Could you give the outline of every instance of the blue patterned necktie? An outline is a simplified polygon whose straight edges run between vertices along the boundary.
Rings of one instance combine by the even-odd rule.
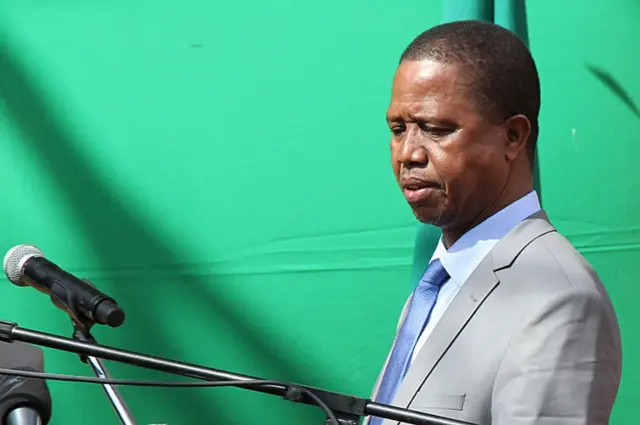
[[[408,368],[409,361],[419,337],[427,323],[436,300],[441,285],[448,279],[449,275],[438,258],[429,265],[415,290],[404,320],[399,332],[379,388],[377,396],[375,401],[379,403],[390,404]],[[372,417],[369,425],[378,425],[382,423],[383,418]]]

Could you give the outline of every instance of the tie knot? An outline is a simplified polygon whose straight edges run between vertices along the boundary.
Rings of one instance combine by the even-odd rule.
[[[437,259],[430,263],[425,272],[421,280],[420,284],[427,284],[439,286],[443,284],[449,277],[449,275],[439,259]]]

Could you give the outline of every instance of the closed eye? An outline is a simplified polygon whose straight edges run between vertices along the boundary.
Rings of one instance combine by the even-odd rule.
[[[394,135],[399,135],[403,133],[406,129],[406,125],[398,123],[393,123],[395,124],[391,124],[389,127],[391,131]]]
[[[448,135],[454,132],[456,130],[453,128],[445,127],[441,127],[425,124],[427,123],[421,123],[420,126],[421,130],[433,136],[438,137],[443,137]]]

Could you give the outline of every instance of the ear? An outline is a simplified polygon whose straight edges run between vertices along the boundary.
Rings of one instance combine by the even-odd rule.
[[[507,159],[511,161],[515,160],[520,155],[524,154],[527,146],[527,142],[531,133],[531,124],[529,120],[525,115],[517,114],[505,120],[502,124],[506,134],[506,139],[505,154]]]

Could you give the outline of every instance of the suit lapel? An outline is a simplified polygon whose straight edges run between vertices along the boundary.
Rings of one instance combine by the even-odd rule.
[[[492,263],[488,256],[476,269],[449,306],[429,337],[426,345],[420,352],[409,369],[404,380],[399,389],[393,404],[400,406],[408,406],[411,402],[425,380],[430,374],[450,345],[472,316],[483,301],[499,283],[498,279],[493,272]]]
[[[497,244],[478,266],[464,284],[434,329],[427,342],[409,369],[394,401],[393,405],[408,407],[424,383],[447,350],[472,317],[483,302],[499,284],[499,280],[495,272],[499,270],[510,266],[524,248],[537,237],[555,230],[549,222],[545,213],[541,211],[528,218],[517,226]]]
[[[549,221],[547,214],[543,211],[539,211],[528,218],[518,225],[497,244],[491,252],[491,256],[493,260],[493,264],[494,272],[511,266],[515,260],[525,247],[539,237],[545,234],[557,231]]]

